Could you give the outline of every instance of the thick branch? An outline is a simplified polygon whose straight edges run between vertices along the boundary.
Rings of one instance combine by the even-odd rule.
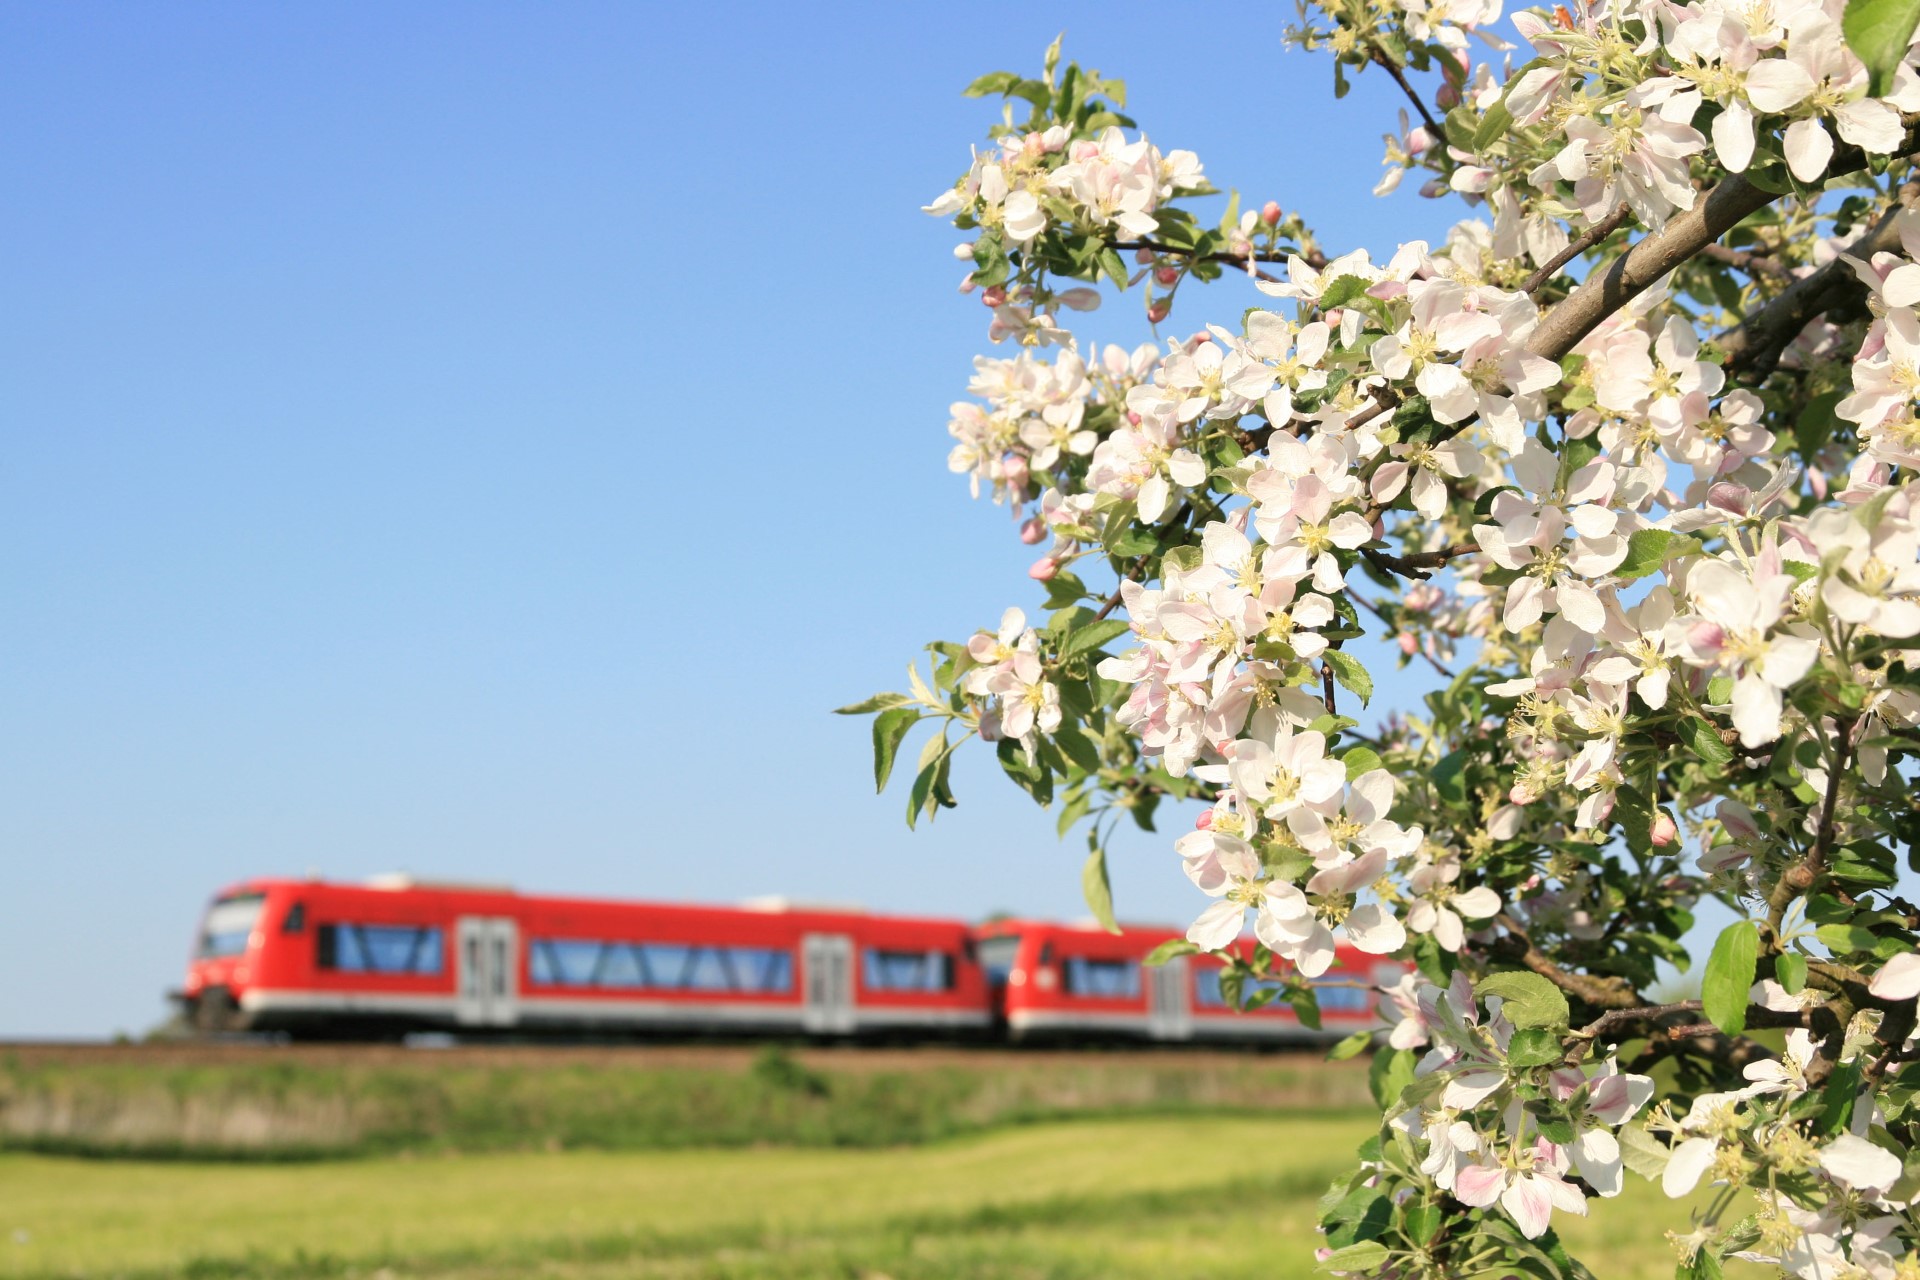
[[[1743,370],[1752,381],[1760,381],[1772,373],[1785,349],[1812,321],[1834,309],[1863,302],[1868,290],[1845,261],[1837,258],[1807,276],[1797,280],[1718,341],[1729,368]],[[1898,202],[1884,214],[1880,221],[1848,250],[1849,255],[1866,259],[1877,252],[1899,249],[1898,214],[1920,198],[1920,183],[1909,183],[1901,188]]]
[[[1660,231],[1650,233],[1581,284],[1572,295],[1546,313],[1528,340],[1528,349],[1534,355],[1557,361],[1600,323],[1679,265],[1777,197],[1738,175],[1731,175],[1695,202],[1693,208],[1672,217]]]
[[[1643,1003],[1630,984],[1619,978],[1577,973],[1561,968],[1534,945],[1523,928],[1509,914],[1501,913],[1496,919],[1512,936],[1519,952],[1516,958],[1528,969],[1590,1004],[1605,1009],[1620,1009],[1637,1007]]]

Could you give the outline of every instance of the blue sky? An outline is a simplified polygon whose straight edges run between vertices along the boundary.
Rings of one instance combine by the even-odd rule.
[[[1160,6],[1022,4],[953,6],[10,6],[0,10],[0,216],[8,304],[0,313],[0,664],[0,1036],[135,1033],[157,1021],[205,897],[226,880],[272,872],[355,878],[382,871],[506,880],[529,889],[713,902],[770,892],[916,911],[1080,914],[1079,855],[980,752],[958,764],[960,808],[910,835],[901,791],[873,797],[866,723],[827,710],[902,681],[921,644],[991,624],[1007,604],[1039,605],[1007,517],[945,471],[947,413],[985,341],[985,310],[956,294],[955,233],[917,210],[959,173],[994,112],[957,91],[987,69],[1031,70],[1062,28],[1070,57],[1128,80],[1133,111],[1161,145],[1195,148],[1216,183],[1305,212],[1332,251],[1442,234],[1459,205],[1368,196],[1396,104],[1378,75],[1335,103],[1327,61],[1281,50],[1277,21],[1183,38]],[[1123,917],[1185,920],[1198,904],[1169,850],[1172,832],[1121,838],[1113,872]],[[1173,332],[1235,317],[1256,295],[1239,283],[1184,301]],[[1136,342],[1148,335],[1133,298],[1109,304],[1091,331]]]

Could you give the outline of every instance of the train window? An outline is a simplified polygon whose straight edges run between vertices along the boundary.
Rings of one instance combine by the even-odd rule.
[[[1210,1008],[1228,1008],[1222,988],[1220,969],[1196,969],[1194,973],[1194,996],[1196,1004]],[[1283,987],[1283,983],[1277,980],[1248,980],[1243,987],[1243,997],[1249,997],[1257,991]]]
[[[1350,974],[1338,976],[1331,975],[1311,981],[1322,1013],[1363,1014],[1371,1010],[1373,993],[1367,985],[1358,985],[1355,977]]]
[[[990,984],[1005,985],[1015,964],[1021,940],[1018,936],[982,939],[978,944],[978,956]]]
[[[1061,987],[1064,994],[1092,998],[1138,998],[1141,989],[1140,970],[1136,963],[1126,960],[1099,960],[1082,957],[1067,957],[1062,963]]]
[[[945,951],[905,951],[868,948],[863,955],[863,986],[870,990],[932,992],[950,991],[953,987],[953,957]]]
[[[442,972],[444,961],[444,936],[441,928],[428,926],[336,923],[319,925],[316,931],[316,955],[319,968],[344,972],[421,976],[436,976]]]
[[[635,989],[783,993],[792,991],[792,958],[788,951],[769,948],[713,947],[673,943],[640,943],[536,938],[530,944],[529,982],[535,986],[563,986]]]
[[[281,930],[283,934],[296,935],[304,932],[306,915],[304,902],[296,902],[288,911],[282,923]]]
[[[236,895],[218,900],[210,907],[204,921],[198,952],[201,958],[214,958],[240,954],[245,950],[250,936],[264,909],[265,895],[257,893]]]

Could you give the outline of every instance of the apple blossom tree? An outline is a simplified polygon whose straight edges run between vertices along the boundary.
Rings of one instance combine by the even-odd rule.
[[[1192,201],[1214,192],[1195,152],[1159,149],[1125,114],[1124,86],[1048,53],[1038,78],[995,72],[966,91],[1005,102],[989,144],[927,209],[963,231],[964,291],[990,309],[989,342],[951,419],[951,468],[1012,512],[1043,598],[962,642],[937,641],[908,691],[868,699],[881,787],[916,725],[930,730],[908,786],[908,822],[952,805],[949,762],[965,740],[986,742],[1013,781],[1088,836],[1087,897],[1111,925],[1104,847],[1120,820],[1147,826],[1167,798],[1200,802],[1172,852],[1206,901],[1180,949],[1223,952],[1233,999],[1291,1001],[1305,1022],[1337,940],[1411,965],[1378,999],[1392,1030],[1333,1051],[1367,1052],[1382,1124],[1323,1204],[1323,1268],[1378,1277],[1586,1276],[1551,1225],[1643,1176],[1694,1206],[1691,1230],[1672,1233],[1681,1277],[1716,1277],[1731,1256],[1807,1277],[1920,1278],[1919,906],[1903,895],[1902,869],[1920,870],[1920,818],[1910,794],[1920,747],[1920,105],[1915,0],[1620,0],[1514,13],[1517,47],[1493,32],[1500,0],[1311,0],[1287,39],[1331,56],[1336,97],[1361,73],[1388,76],[1407,101],[1376,194],[1406,184],[1465,207],[1443,243],[1407,242],[1378,263],[1270,203],[1203,224]],[[1250,277],[1270,304],[1133,350],[1076,341],[1072,315],[1132,293],[1153,327],[1228,272]],[[1431,671],[1436,690],[1367,733],[1358,719],[1375,686],[1356,643],[1373,635]],[[1700,999],[1656,1000],[1657,966],[1693,963],[1683,940],[1704,897],[1737,914],[1703,959]]]

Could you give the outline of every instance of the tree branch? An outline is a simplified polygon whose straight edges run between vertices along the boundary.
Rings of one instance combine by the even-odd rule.
[[[1433,570],[1443,566],[1454,558],[1480,551],[1480,547],[1473,543],[1459,543],[1439,550],[1395,555],[1378,549],[1362,548],[1361,555],[1382,571],[1420,580],[1429,579]]]
[[[1814,842],[1803,859],[1780,874],[1768,896],[1768,925],[1773,938],[1777,940],[1786,909],[1795,898],[1810,890],[1824,870],[1827,855],[1835,839],[1835,816],[1841,787],[1851,763],[1855,720],[1846,720],[1838,723],[1838,745],[1829,769],[1827,786],[1817,824]]]
[[[1609,214],[1534,272],[1522,285],[1522,292],[1532,296],[1566,265],[1606,239],[1623,225],[1631,213],[1630,207],[1623,201]]]
[[[1699,255],[1725,264],[1752,276],[1765,275],[1784,280],[1793,280],[1792,271],[1776,257],[1751,251],[1739,250],[1713,242],[1703,247]]]
[[[1845,261],[1837,258],[1810,274],[1794,281],[1785,290],[1718,340],[1729,368],[1744,371],[1752,382],[1762,381],[1773,372],[1784,350],[1813,320],[1837,308],[1864,301],[1868,290]],[[1920,183],[1910,182],[1900,189],[1897,200],[1872,229],[1858,239],[1848,251],[1849,256],[1869,258],[1875,253],[1899,248],[1898,214],[1920,199]]]
[[[1542,318],[1527,342],[1528,350],[1534,355],[1557,361],[1598,325],[1640,293],[1776,197],[1737,174],[1728,177],[1696,201],[1691,209],[1672,216],[1661,230],[1650,233],[1594,274]]]
[[[1407,79],[1402,68],[1378,45],[1369,41],[1370,60],[1386,70],[1399,86],[1419,115],[1431,142],[1436,145],[1445,144],[1445,130],[1436,120],[1417,91]]]
[[[1497,922],[1511,934],[1519,954],[1515,957],[1523,966],[1590,1004],[1605,1009],[1633,1008],[1644,1003],[1629,983],[1619,978],[1577,973],[1561,968],[1534,945],[1523,927],[1504,911],[1497,916]]]

